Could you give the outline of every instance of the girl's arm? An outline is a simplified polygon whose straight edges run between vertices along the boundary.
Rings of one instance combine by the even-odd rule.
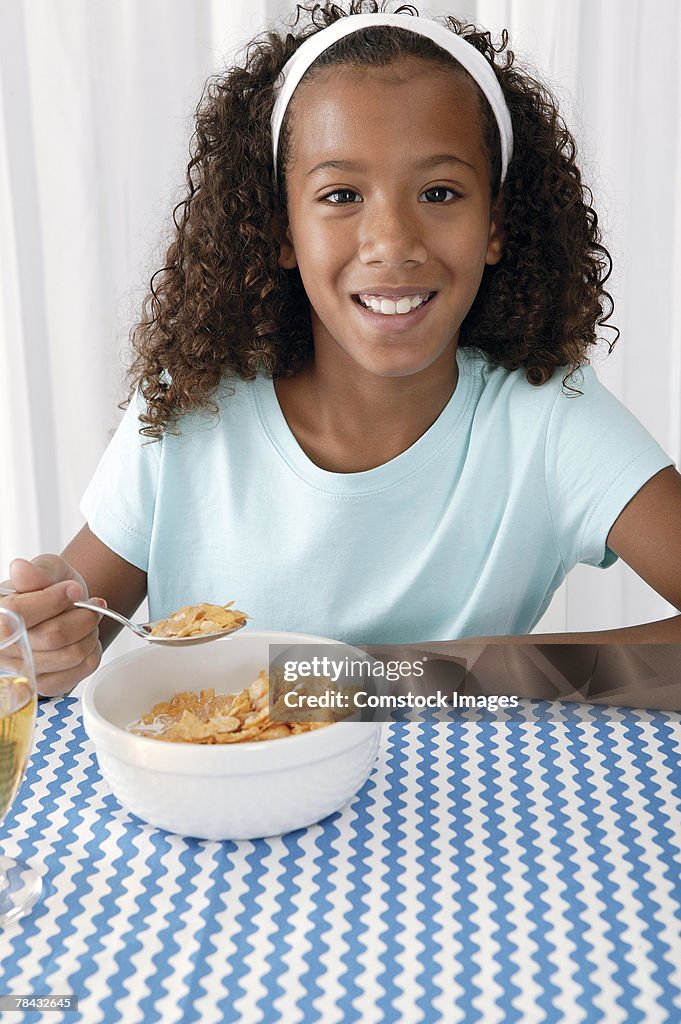
[[[643,486],[625,507],[610,530],[607,545],[660,595],[681,612],[681,475],[671,466],[655,475]],[[639,625],[601,631],[555,634],[533,634],[521,637],[491,637],[483,639],[491,643],[517,642],[526,643],[681,643],[681,614],[661,620]]]
[[[108,604],[130,616],[135,612],[146,594],[146,574],[117,555],[96,538],[86,525],[69,544],[62,555],[43,554],[30,561],[20,558],[14,559],[10,567],[10,578],[1,585],[16,589],[16,593],[0,597],[0,605],[11,608],[24,618],[33,652],[39,693],[46,696],[57,696],[68,692],[98,667],[103,649],[111,642],[120,627],[96,612],[73,607],[74,600],[103,597]]]
[[[87,585],[89,593],[104,598],[109,606],[131,619],[147,594],[147,576],[145,572],[128,562],[105,545],[85,525],[62,552],[62,558],[81,574]],[[99,636],[104,651],[123,627],[112,620],[102,616],[99,627]]]
[[[626,506],[614,524],[608,536],[608,546],[660,595],[681,612],[681,475],[671,466],[650,479]],[[612,631],[614,640],[646,642],[681,642],[681,614],[660,621]]]
[[[646,651],[643,662],[626,644],[681,644],[681,613],[666,619],[630,627],[590,632],[481,637],[413,646],[415,653],[458,663],[472,674],[462,692],[477,695],[573,700],[676,711],[681,708],[681,684],[678,677],[678,658],[671,647],[663,646]],[[671,466],[653,476],[626,505],[609,532],[607,545],[664,598],[681,612],[681,475]],[[534,645],[541,655],[537,665],[531,651],[526,657],[517,645]],[[541,650],[545,644],[567,646],[562,652],[558,646],[554,657]],[[508,646],[496,656],[497,645]],[[585,645],[581,650],[571,645]]]

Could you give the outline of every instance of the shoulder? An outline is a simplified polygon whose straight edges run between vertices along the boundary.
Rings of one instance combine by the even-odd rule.
[[[648,452],[659,458],[663,452],[646,428],[599,379],[593,367],[587,363],[571,373],[567,367],[558,367],[550,380],[537,387],[528,382],[522,369],[511,371],[491,365],[483,353],[473,349],[463,349],[460,364],[468,377],[473,397],[473,420],[500,443],[531,446],[536,451],[543,446],[547,467],[570,469],[570,473],[583,473],[589,463],[597,475],[607,467],[622,466]]]
[[[569,391],[570,381],[566,379],[570,369],[563,367],[557,367],[551,378],[545,384],[537,386],[528,382],[524,368],[509,370],[491,362],[489,358],[482,350],[472,347],[465,347],[458,350],[457,357],[460,371],[472,377],[478,390],[497,394],[512,395],[520,401],[526,400],[551,404],[567,385]],[[577,370],[574,379],[581,383],[583,370],[590,371],[594,378],[593,372],[589,366]]]
[[[476,418],[503,423],[512,422],[516,430],[520,430],[525,424],[535,437],[538,432],[547,431],[558,406],[561,414],[574,410],[587,392],[591,395],[599,387],[597,379],[590,367],[583,367],[570,378],[568,368],[559,367],[545,384],[537,386],[528,382],[523,368],[509,370],[491,363],[482,351],[465,347],[458,355],[459,369],[469,380]]]
[[[592,365],[586,364],[573,371],[568,367],[557,367],[552,376],[547,382],[539,386],[531,384],[527,379],[524,368],[510,370],[491,364],[483,352],[477,349],[467,348],[460,350],[459,366],[472,377],[474,389],[480,399],[487,403],[508,404],[519,410],[527,407],[534,415],[543,410],[554,419],[588,417],[595,413],[605,418],[618,413],[634,418],[618,400],[599,380]]]
[[[194,438],[225,424],[235,424],[248,419],[253,407],[255,394],[266,385],[267,378],[259,376],[251,380],[245,380],[236,376],[225,376],[214,390],[206,395],[198,405],[181,411],[164,431],[159,441],[152,445],[158,449],[178,443],[187,444]],[[148,408],[146,400],[138,388],[131,397],[119,429],[127,429],[128,433],[138,433],[141,441],[154,440],[142,434],[143,422],[142,417]]]

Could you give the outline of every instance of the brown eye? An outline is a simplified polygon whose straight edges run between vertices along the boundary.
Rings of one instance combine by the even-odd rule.
[[[456,198],[460,195],[450,188],[439,186],[428,189],[419,197],[420,201],[424,201],[430,203],[443,203],[449,201],[452,197]]]
[[[356,202],[361,201],[361,197],[355,191],[348,189],[338,189],[331,193],[330,193],[323,197],[326,200],[338,205],[343,205]]]

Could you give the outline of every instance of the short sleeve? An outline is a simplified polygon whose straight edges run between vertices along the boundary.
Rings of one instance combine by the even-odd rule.
[[[625,506],[651,477],[673,462],[638,420],[601,384],[590,365],[582,369],[583,382],[574,383],[582,394],[574,394],[561,388],[556,398],[546,435],[546,468],[547,496],[556,539],[566,571],[579,562],[606,568],[615,562],[617,557],[605,544],[612,526]]]
[[[158,442],[140,433],[139,413],[143,407],[141,398],[137,392],[132,399],[115,434],[104,453],[80,503],[80,509],[91,531],[107,546],[126,560],[144,571],[148,570],[149,552],[156,499],[162,441]]]

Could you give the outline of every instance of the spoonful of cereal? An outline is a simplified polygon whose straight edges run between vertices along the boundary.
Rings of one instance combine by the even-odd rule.
[[[207,603],[183,607],[168,618],[145,623],[136,624],[113,610],[92,605],[85,601],[73,603],[79,607],[92,608],[101,614],[107,615],[131,629],[141,638],[153,643],[184,645],[203,642],[227,636],[244,627],[249,616],[239,610],[231,607],[234,602],[230,602],[224,606]]]
[[[118,613],[106,608],[97,609],[101,614],[108,615],[132,629],[138,636],[152,643],[173,644],[180,644],[184,645],[216,639],[229,635],[244,627],[249,616],[239,610],[231,607],[234,601],[222,606],[204,602],[194,606],[184,606],[168,618],[145,623],[135,624]],[[90,607],[87,602],[73,602],[80,607]]]
[[[183,607],[168,618],[144,623],[135,623],[113,609],[85,601],[75,601],[73,606],[95,611],[116,621],[133,631],[139,638],[152,643],[186,645],[204,642],[228,636],[245,626],[249,616],[237,609],[232,608],[233,601],[223,606],[207,603]],[[9,595],[17,591],[0,588],[0,595]]]

